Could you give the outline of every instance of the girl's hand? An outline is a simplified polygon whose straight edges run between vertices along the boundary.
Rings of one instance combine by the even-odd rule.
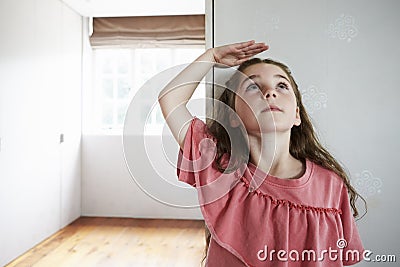
[[[266,50],[270,47],[264,43],[257,43],[253,40],[245,42],[239,43],[226,45],[217,47],[211,49],[212,51],[215,62],[226,65],[231,67],[234,66],[239,65],[249,59],[253,56]]]

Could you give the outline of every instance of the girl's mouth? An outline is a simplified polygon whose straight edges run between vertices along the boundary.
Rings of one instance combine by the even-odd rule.
[[[282,112],[283,111],[278,108],[267,108],[262,111],[263,112],[270,112],[268,111],[272,112],[274,111],[278,112]]]

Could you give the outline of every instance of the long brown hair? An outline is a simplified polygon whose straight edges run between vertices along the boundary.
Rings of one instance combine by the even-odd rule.
[[[239,65],[238,69],[227,82],[225,91],[223,91],[218,100],[224,103],[219,109],[214,111],[214,118],[208,122],[210,133],[216,137],[217,141],[217,153],[215,163],[217,168],[222,172],[231,171],[240,165],[247,162],[249,155],[249,150],[245,145],[237,151],[242,151],[242,154],[232,153],[231,139],[242,138],[242,141],[235,141],[238,143],[246,144],[244,136],[240,136],[240,130],[230,126],[229,120],[228,109],[235,110],[235,91],[242,72],[248,67],[252,65],[261,63],[270,64],[280,67],[288,76],[296,98],[300,113],[301,124],[298,126],[294,125],[291,129],[289,152],[293,157],[303,162],[307,159],[321,166],[334,172],[341,177],[347,188],[350,198],[350,204],[353,211],[353,216],[358,218],[359,214],[356,204],[357,199],[361,198],[364,203],[366,210],[366,202],[364,198],[356,192],[354,188],[350,183],[349,177],[341,165],[335,159],[320,143],[304,106],[303,105],[301,95],[299,91],[298,86],[293,77],[289,68],[283,63],[270,59],[253,58]],[[224,154],[228,154],[232,159],[233,165],[226,167],[221,161]],[[206,226],[206,256],[210,240],[210,233]],[[228,129],[223,128],[228,126]]]

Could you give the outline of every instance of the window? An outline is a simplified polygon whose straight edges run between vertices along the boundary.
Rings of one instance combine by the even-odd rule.
[[[204,51],[204,47],[182,46],[177,47],[159,48],[116,48],[108,49],[102,48],[93,50],[93,82],[94,96],[92,117],[93,127],[92,131],[98,131],[110,133],[122,133],[124,124],[125,115],[129,105],[135,94],[141,87],[144,83],[157,74],[171,67],[192,62],[196,58]],[[146,134],[160,134],[165,122],[157,102],[156,106],[150,114],[143,114],[143,120],[146,121]],[[195,92],[193,98],[204,98],[205,94],[204,88],[204,84],[199,84],[203,89],[199,88]],[[149,110],[155,103],[147,102],[143,101],[144,110]]]

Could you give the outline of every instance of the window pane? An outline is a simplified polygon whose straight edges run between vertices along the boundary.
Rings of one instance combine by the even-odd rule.
[[[122,99],[126,99],[128,97],[130,90],[129,82],[127,78],[119,78],[118,81],[118,98]]]
[[[104,104],[103,102],[102,115],[102,124],[105,126],[111,126],[113,123],[113,107],[112,103],[106,102]]]
[[[128,56],[127,56],[124,54],[122,54],[118,59],[118,64],[117,62],[118,68],[118,73],[122,74],[126,74],[128,73],[129,65]]]
[[[204,52],[204,50],[200,49],[183,48],[181,49],[177,49],[175,50],[176,54],[176,60],[182,64],[190,63],[194,60]]]
[[[106,53],[104,56],[103,54],[103,59],[102,72],[106,74],[111,74],[113,71],[113,67],[112,60],[109,56],[108,57]]]
[[[181,64],[186,64],[191,62],[202,53],[205,49],[197,48],[180,48],[145,48],[123,49],[96,49],[94,54],[95,58],[95,84],[99,86],[96,90],[101,112],[95,113],[95,120],[101,122],[101,128],[114,129],[122,129],[127,109],[133,97],[133,93],[137,90],[151,78],[163,71]],[[149,126],[147,134],[159,134],[165,122],[160,107],[157,105],[150,115],[149,112],[154,103],[144,98],[138,109],[142,111],[138,114],[141,121]],[[192,97],[204,98],[204,91],[200,87]],[[161,88],[155,88],[155,90],[161,90]]]
[[[139,63],[140,69],[140,77],[139,75],[138,79],[143,82],[140,84],[142,84],[151,78],[156,73],[154,53],[151,53],[150,49],[140,49],[139,54],[140,52],[140,59]]]
[[[122,126],[124,122],[126,113],[128,107],[128,103],[123,103],[118,106],[117,117],[118,115],[117,121],[118,119],[117,123]]]
[[[169,49],[166,48],[162,49],[155,49],[154,54],[158,56],[155,59],[155,69],[156,73],[152,74],[154,75],[165,70],[173,65],[172,58],[172,49]]]
[[[111,79],[103,79],[102,85],[103,89],[103,96],[109,98],[113,98],[113,80]]]

